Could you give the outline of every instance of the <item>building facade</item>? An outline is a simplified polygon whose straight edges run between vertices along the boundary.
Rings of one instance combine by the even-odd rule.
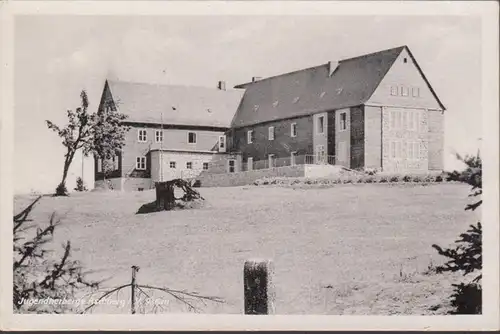
[[[228,137],[231,150],[240,154],[243,168],[275,167],[295,163],[321,163],[342,165],[354,169],[370,168],[390,172],[423,172],[443,169],[444,107],[407,46],[403,46],[337,62],[331,62],[315,67],[246,83],[235,87],[246,89],[231,126]]]
[[[113,161],[101,161],[95,158],[95,185],[98,189],[105,183],[116,190],[143,190],[153,188],[156,182],[170,180],[176,178],[193,178],[214,165],[213,161],[221,161],[220,156],[227,153],[225,134],[229,128],[230,122],[241,99],[241,91],[226,91],[223,81],[219,83],[218,88],[190,87],[121,82],[106,80],[99,108],[111,106],[129,117],[123,123],[131,129],[126,134],[124,147]]]

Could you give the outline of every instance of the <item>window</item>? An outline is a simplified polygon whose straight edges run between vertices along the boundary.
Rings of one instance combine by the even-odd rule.
[[[196,133],[192,132],[188,132],[188,143],[195,144],[197,142]]]
[[[157,143],[163,142],[163,131],[161,130],[156,130],[155,133],[155,139]]]
[[[254,138],[253,137],[253,130],[249,130],[248,132],[247,130],[247,142],[248,144],[252,143]]]
[[[186,168],[188,169],[192,169],[192,162],[186,162]]]
[[[273,107],[277,107],[279,103],[279,101],[277,100],[273,102]]]
[[[417,142],[413,143],[414,146],[413,150],[414,158],[415,160],[419,160],[420,158],[420,147],[419,142]]]
[[[113,156],[113,170],[118,170],[119,168],[119,160],[118,156]]]
[[[268,136],[269,140],[274,140],[275,134],[274,126],[272,126],[268,128]]]
[[[413,87],[412,90],[412,95],[413,97],[417,97],[421,96],[419,94],[419,88],[417,87]]]
[[[324,116],[319,116],[317,120],[317,126],[318,126],[317,130],[318,134],[323,134],[324,132]]]
[[[396,158],[400,159],[402,156],[402,147],[401,142],[397,141],[399,142],[396,142]]]
[[[401,86],[401,96],[408,96],[409,94],[409,88],[405,86]]]
[[[176,162],[174,161],[170,161],[169,166],[170,168],[175,169],[176,167]]]
[[[202,166],[203,170],[208,170],[209,166],[209,163],[207,162],[203,162],[203,168]]]
[[[407,111],[403,111],[401,112],[402,114],[402,129],[407,129]]]
[[[391,144],[391,158],[396,158],[396,142],[392,141]]]
[[[299,97],[295,97],[293,100],[293,102],[294,104],[298,102],[299,101]]]
[[[295,166],[296,164],[296,162],[297,152],[291,152],[291,159],[290,164],[291,166]]]
[[[142,156],[143,157],[137,157],[136,160],[136,169],[139,170],[145,170],[146,168],[146,157]]]
[[[259,105],[254,105],[253,109],[255,113],[256,112],[259,110]]]
[[[138,131],[138,142],[146,142],[147,140],[147,131],[145,129],[141,129],[139,130]]]
[[[407,59],[408,58],[404,57],[403,62],[406,63],[407,63]]]
[[[347,129],[346,118],[347,118],[346,115],[348,115],[344,112],[342,112],[341,114],[340,112],[339,127],[340,131],[346,130]]]
[[[395,128],[400,129],[401,127],[401,123],[402,115],[401,111],[396,111],[396,121]]]
[[[415,126],[414,117],[414,113],[413,111],[409,111],[408,114],[408,129],[410,130],[414,130],[414,124]]]
[[[249,171],[253,170],[253,157],[248,157],[247,162],[247,170]]]
[[[325,162],[325,149],[324,145],[317,145],[316,148],[316,163],[321,163]]]
[[[269,154],[268,158],[268,162],[269,168],[271,168],[275,167],[275,155],[273,154]]]
[[[102,172],[102,159],[99,159],[98,157],[97,162],[97,172]]]
[[[226,152],[226,137],[224,136],[219,136],[219,152]]]
[[[228,172],[230,173],[234,173],[235,171],[235,160],[228,160]]]
[[[390,91],[392,96],[397,96],[398,94],[398,87],[396,86],[391,86],[391,90]]]
[[[297,125],[296,123],[292,123],[291,126],[291,137],[296,137],[297,135]]]

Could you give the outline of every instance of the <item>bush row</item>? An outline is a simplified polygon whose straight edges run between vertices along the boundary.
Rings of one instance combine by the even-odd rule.
[[[364,183],[435,183],[446,182],[446,174],[432,174],[382,174],[368,175],[358,174],[340,175],[335,177],[321,178],[305,178],[273,177],[257,179],[254,183],[254,185],[299,185],[303,184],[308,185],[322,185]]]

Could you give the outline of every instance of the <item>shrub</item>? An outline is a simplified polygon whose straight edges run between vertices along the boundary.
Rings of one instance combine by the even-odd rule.
[[[57,187],[54,196],[68,196],[68,192],[65,183],[60,183]]]
[[[385,175],[381,175],[378,179],[378,182],[381,183],[387,183],[389,181],[389,177]]]
[[[482,227],[480,221],[475,225],[470,225],[470,227],[466,232],[461,234],[459,239],[455,242],[455,247],[444,249],[436,245],[431,246],[437,250],[439,254],[448,258],[448,262],[437,268],[437,272],[463,272],[464,276],[470,274],[475,274],[475,277],[467,283],[453,284],[454,292],[450,297],[452,305],[455,309],[452,313],[459,314],[482,314],[482,288],[481,284],[482,276]],[[482,195],[482,162],[479,154],[475,157],[467,156],[463,158],[457,154],[457,158],[464,162],[468,166],[465,170],[460,172],[456,171],[448,174],[447,180],[454,181],[464,182],[472,186],[472,192],[469,196],[474,197]],[[466,205],[465,210],[475,210],[482,204],[482,200],[478,200],[473,203]]]
[[[395,174],[393,176],[392,174],[389,178],[389,182],[399,182],[400,180],[400,176]]]
[[[71,260],[71,245],[69,241],[63,245],[63,255],[57,260],[49,256],[49,251],[45,246],[52,241],[54,230],[61,222],[55,220],[55,214],[52,215],[48,225],[44,227],[37,226],[35,233],[31,235],[27,233],[34,226],[26,224],[30,222],[29,215],[34,207],[41,197],[39,197],[20,213],[14,216],[13,239],[13,307],[15,313],[64,313],[75,312],[79,304],[71,304],[57,303],[57,300],[70,299],[76,299],[78,292],[89,289],[91,290],[99,288],[99,282],[86,281],[86,274],[78,261]],[[26,303],[27,300],[53,300],[56,302],[46,303]]]
[[[402,179],[403,182],[411,182],[413,179],[411,175],[404,175]]]
[[[85,185],[82,178],[80,177],[78,177],[76,181],[76,188],[75,186],[74,190],[79,192],[83,192],[88,190]]]

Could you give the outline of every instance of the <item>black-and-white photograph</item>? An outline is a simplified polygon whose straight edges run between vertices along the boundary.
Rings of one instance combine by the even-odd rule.
[[[485,153],[483,119],[493,111],[484,109],[484,30],[480,15],[334,15],[263,15],[166,15],[80,15],[30,14],[13,16],[13,106],[12,207],[13,267],[12,310],[13,314],[89,314],[326,315],[431,316],[484,314],[483,269],[483,225],[490,224],[498,232],[498,221],[483,221],[482,165]]]

